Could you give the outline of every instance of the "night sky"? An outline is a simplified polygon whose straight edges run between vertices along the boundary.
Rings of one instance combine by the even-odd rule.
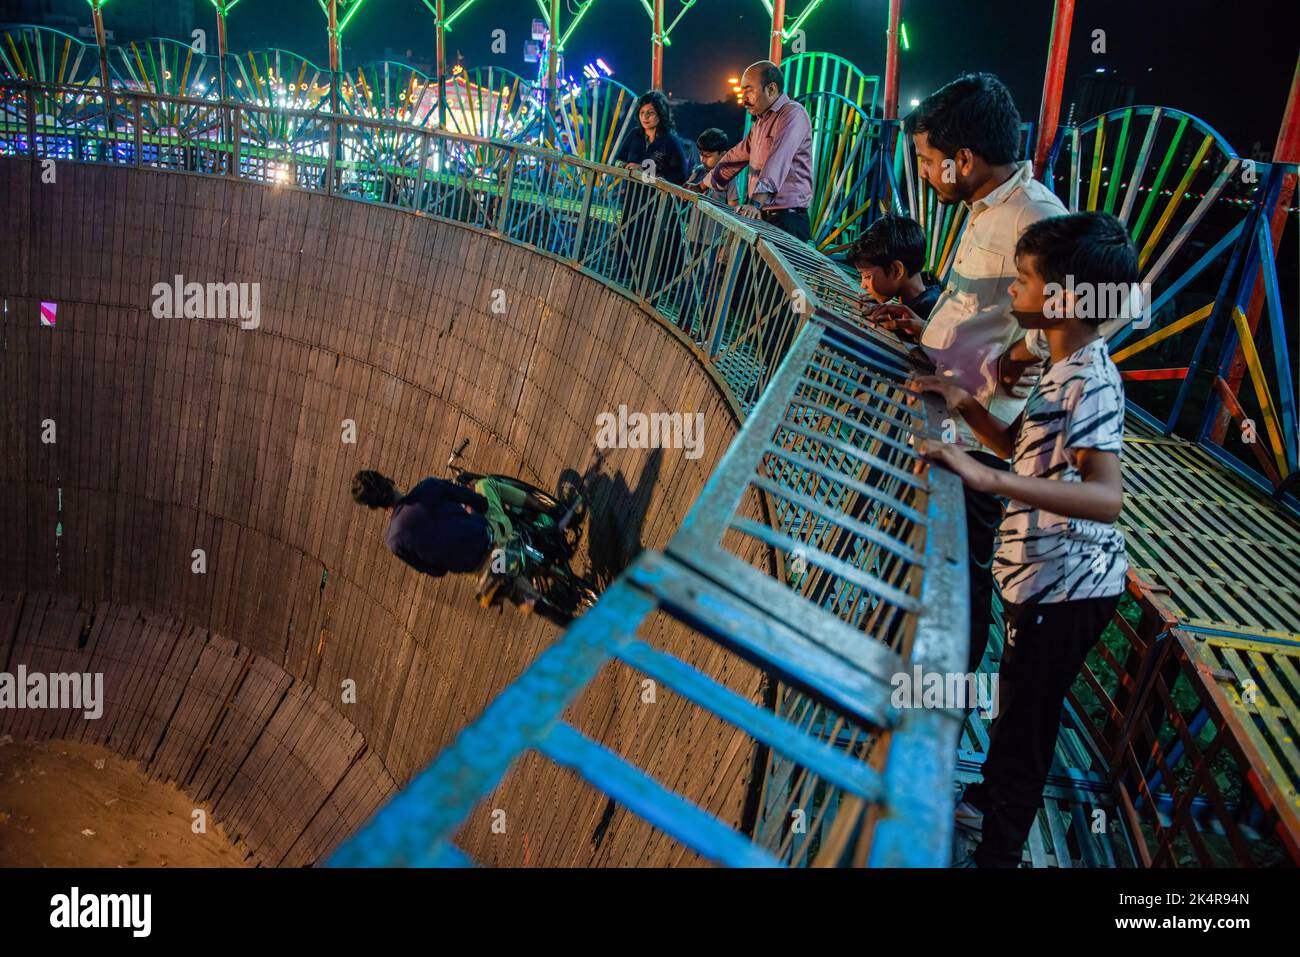
[[[1062,120],[1079,77],[1100,68],[1113,70],[1137,91],[1136,102],[1181,108],[1204,118],[1244,154],[1258,141],[1272,151],[1297,56],[1295,0],[1225,3],[1220,0],[1077,0]],[[1026,120],[1037,119],[1051,18],[1052,0],[903,0],[903,14],[912,46],[901,58],[901,108],[964,70],[993,70],[1008,83]],[[725,79],[766,54],[770,21],[760,0],[699,0],[682,18],[666,55],[665,88],[678,97],[711,103],[729,95]],[[639,0],[598,0],[569,41],[567,71],[578,77],[583,63],[602,55],[616,71],[615,78],[638,91],[650,85],[650,22]],[[538,10],[535,0],[476,0],[448,34],[449,59],[460,50],[468,66],[495,64],[531,77],[533,68],[523,63],[523,44]],[[231,50],[285,47],[326,65],[324,18],[316,0],[243,0],[229,17]],[[432,16],[420,0],[367,0],[346,33],[345,67],[382,57],[388,47],[396,58],[433,59]],[[868,73],[883,74],[888,0],[826,0],[805,22],[808,49],[842,54]],[[505,29],[508,51],[499,56],[490,52],[491,31]],[[1105,29],[1108,51],[1103,57],[1090,51],[1093,29]],[[787,0],[789,23],[804,9],[809,0]],[[665,0],[668,21],[681,9],[681,0]],[[213,17],[209,2],[198,2],[202,24]],[[465,0],[445,0],[449,14]],[[114,4],[108,4],[105,18],[112,21]],[[577,0],[561,0],[571,10]]]

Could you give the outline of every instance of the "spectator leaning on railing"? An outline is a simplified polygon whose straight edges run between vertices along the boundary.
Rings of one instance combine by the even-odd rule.
[[[616,156],[616,162],[629,169],[644,169],[649,176],[661,178],[676,185],[682,185],[687,175],[687,157],[681,142],[676,136],[669,102],[663,92],[652,90],[641,95],[636,102],[638,125],[627,132]]]
[[[944,291],[926,320],[901,303],[882,304],[869,319],[920,345],[931,362],[1000,420],[1013,422],[1024,406],[1027,394],[1007,388],[1000,377],[1001,357],[1026,334],[1013,317],[1010,285],[1015,276],[1015,250],[1018,239],[1031,224],[1066,211],[1059,199],[1033,176],[1031,163],[1020,160],[1020,116],[1009,91],[995,75],[966,74],[926,97],[904,123],[916,149],[919,174],[944,204],[963,203],[970,211]],[[967,486],[965,493],[970,576],[970,671],[977,669],[989,640],[994,582],[991,567],[996,531],[1003,511],[1000,498]],[[963,420],[957,420],[955,442],[992,468],[1009,468],[1001,455],[986,448]]]
[[[747,68],[742,77],[742,101],[754,120],[746,137],[723,155],[709,174],[693,187],[700,192],[725,189],[730,181],[745,168],[749,167],[748,197],[738,210],[744,216],[762,219],[805,243],[812,237],[808,209],[812,196],[812,147],[811,122],[805,109],[783,92],[783,73],[771,61],[760,61]]]

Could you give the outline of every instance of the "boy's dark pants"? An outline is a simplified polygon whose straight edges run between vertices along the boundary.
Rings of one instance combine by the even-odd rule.
[[[1003,516],[1003,504],[1000,498],[972,490],[964,485],[965,510],[967,526],[970,613],[969,672],[976,672],[986,650],[992,618],[992,597],[994,585],[991,567],[997,532]],[[1007,463],[992,454],[974,449],[969,454],[983,464],[1005,471],[1009,470]]]
[[[997,714],[990,731],[990,744],[983,767],[983,784],[967,790],[966,799],[984,812],[982,839],[973,856],[978,867],[1017,867],[1043,793],[1058,735],[1063,702],[1090,649],[1096,644],[1119,603],[1118,596],[1044,604],[1006,605],[1006,644],[999,671]]]

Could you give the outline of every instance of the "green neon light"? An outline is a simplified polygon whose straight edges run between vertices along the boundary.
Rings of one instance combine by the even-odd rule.
[[[219,15],[224,16],[228,14],[237,4],[241,0],[213,0],[209,0],[217,11]]]
[[[443,25],[445,29],[449,30],[452,22],[473,5],[474,0],[467,0],[453,13],[447,17]]]
[[[684,4],[677,16],[665,30],[665,35],[669,34],[674,30],[684,14],[693,6],[696,0],[683,0]]]
[[[557,49],[557,51],[563,51],[568,40],[589,9],[594,5],[595,0],[588,0],[578,11],[568,27],[561,35]]]
[[[341,36],[350,21],[363,4],[365,0],[353,0],[353,4],[343,17],[338,23],[337,28],[337,33]],[[328,20],[329,14],[329,5],[323,0],[318,0],[318,3]]]
[[[338,33],[341,35],[348,24],[364,3],[364,0],[353,0],[353,4],[338,25]]]
[[[662,33],[663,44],[666,46],[671,45],[670,35],[680,21],[682,17],[694,4],[697,0],[683,0],[684,5],[672,22],[664,27]],[[654,11],[648,0],[641,0],[643,6],[653,25],[654,16]],[[594,0],[589,0],[589,2],[594,2]]]
[[[789,29],[783,29],[783,39],[790,39],[799,29],[808,16],[821,6],[824,0],[813,0],[797,18]]]
[[[910,45],[906,25],[905,23],[900,21],[900,30],[901,48],[904,50],[910,50]]]

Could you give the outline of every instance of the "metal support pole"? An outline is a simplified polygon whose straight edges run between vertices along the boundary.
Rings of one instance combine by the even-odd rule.
[[[561,32],[559,20],[560,10],[559,0],[550,0],[550,19],[549,28],[550,34],[548,38],[547,49],[546,97],[548,108],[554,108],[557,104],[556,100],[558,61],[558,47],[560,43]]]
[[[654,0],[653,13],[652,54],[652,76],[651,85],[652,89],[663,90],[663,60],[664,56],[663,13],[663,0]]]
[[[898,102],[899,44],[901,13],[901,0],[889,0],[889,22],[887,30],[887,48],[883,113],[885,119],[889,120],[898,119]]]
[[[331,77],[330,86],[330,113],[337,115],[338,111],[338,77],[340,66],[337,8],[337,0],[328,0],[328,28],[329,56]]]
[[[505,176],[500,179],[502,187],[501,199],[497,213],[495,228],[497,232],[503,235],[508,235],[509,223],[509,208],[512,191],[514,171],[518,163],[518,152],[512,148],[507,152]],[[485,218],[485,227],[489,226]]]
[[[436,57],[438,92],[438,125],[439,129],[445,129],[446,112],[445,108],[446,96],[445,36],[444,13],[444,0],[436,0]]]
[[[576,262],[581,262],[583,246],[586,236],[595,184],[598,173],[595,169],[585,168],[583,172],[584,184],[582,204],[576,230],[571,258]]]
[[[134,149],[134,164],[137,169],[142,166],[143,139],[141,126],[142,122],[142,104],[141,99],[138,95],[133,98]]]
[[[222,121],[222,138],[225,143],[230,144],[232,125],[228,100],[226,59],[227,47],[226,22],[226,0],[219,0],[216,4],[218,49],[218,79]],[[238,158],[232,157],[227,162],[233,167]]]
[[[109,70],[107,56],[106,38],[102,14],[102,7],[105,0],[93,0],[92,7],[96,40],[98,47],[105,125],[105,148],[111,152],[112,112],[112,103]]]
[[[780,65],[782,57],[783,37],[785,10],[785,0],[773,0],[772,11],[772,27],[770,40],[769,59],[772,63]]]
[[[37,131],[36,126],[37,104],[35,90],[32,85],[28,85],[25,92],[26,114],[25,120],[28,139],[27,144],[28,154],[34,161],[38,159],[37,144]]]
[[[337,11],[338,0],[328,0],[327,12],[330,71],[330,108],[329,131],[329,151],[326,170],[326,195],[333,195],[334,190],[340,140],[338,125],[338,94],[340,65],[339,34]]]
[[[412,204],[412,209],[423,211],[424,205],[424,187],[429,156],[430,135],[426,133],[422,135],[420,155],[417,168],[417,175]]]
[[[240,106],[236,105],[232,107],[232,153],[229,174],[232,178],[239,178],[240,170],[240,158],[242,135],[242,114]]]
[[[219,95],[223,103],[227,100],[227,72],[226,63],[227,43],[225,6],[223,2],[217,6],[217,24],[219,67],[218,71]]]
[[[1074,8],[1074,0],[1056,0],[1037,132],[1037,142],[1034,154],[1034,169],[1039,176],[1043,175],[1058,125]]]

